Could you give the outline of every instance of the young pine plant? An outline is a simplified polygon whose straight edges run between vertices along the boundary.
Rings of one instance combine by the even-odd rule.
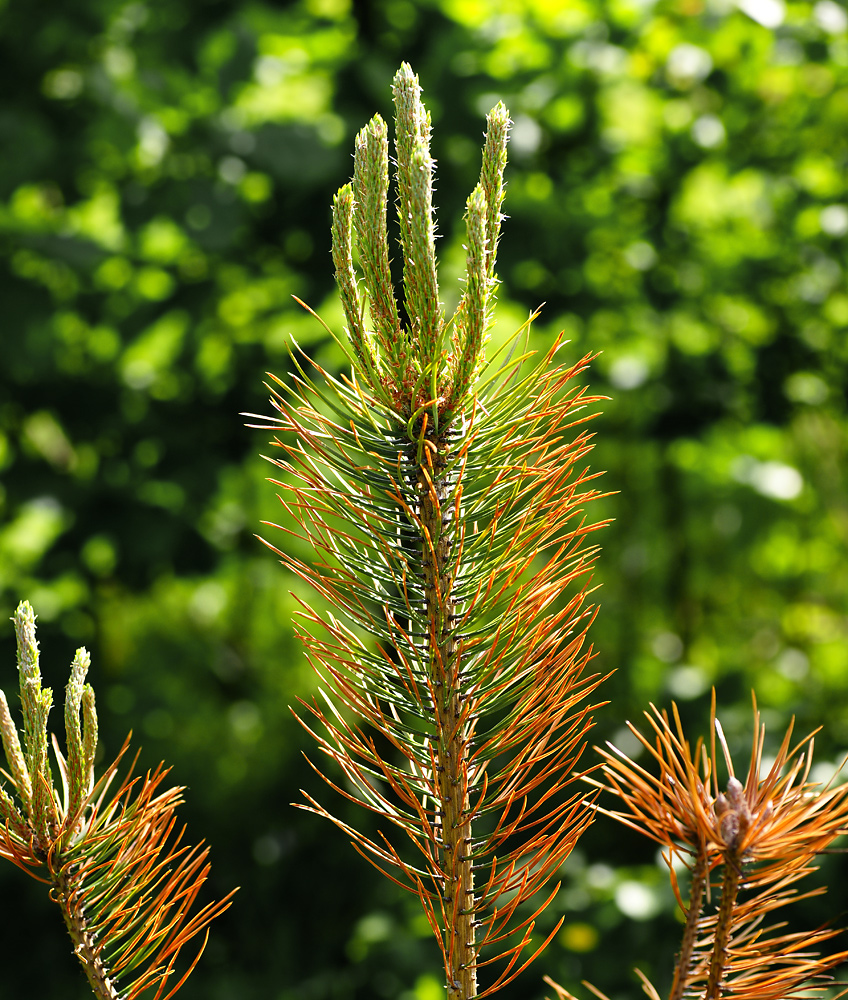
[[[440,299],[436,262],[430,122],[411,68],[404,64],[394,78],[396,191],[404,301],[394,295],[387,231],[389,160],[387,128],[379,114],[356,137],[353,180],[334,199],[332,254],[347,326],[349,373],[336,378],[295,349],[293,383],[272,390],[274,430],[285,531],[315,552],[311,562],[269,545],[317,596],[316,609],[304,603],[298,628],[319,680],[319,696],[302,706],[300,718],[329,764],[326,772],[313,765],[334,791],[377,815],[376,838],[349,824],[308,795],[303,806],[339,825],[362,855],[394,881],[417,895],[442,952],[448,1000],[492,996],[519,974],[558,932],[532,936],[537,916],[557,895],[556,873],[596,812],[594,797],[605,787],[622,800],[616,816],[664,845],[686,925],[670,998],[778,1000],[818,986],[844,953],[821,959],[814,950],[834,933],[826,928],[804,936],[763,931],[763,919],[797,896],[796,883],[846,824],[846,789],[820,791],[807,781],[811,744],[791,748],[788,734],[773,765],[761,779],[763,740],[758,719],[745,783],[731,773],[725,792],[718,791],[715,743],[690,749],[676,719],[654,713],[655,742],[639,738],[660,769],[658,777],[614,751],[607,752],[594,792],[585,793],[585,749],[599,677],[586,671],[592,656],[587,644],[589,575],[595,553],[583,507],[598,494],[584,462],[590,447],[586,407],[598,400],[573,383],[589,362],[561,363],[559,340],[546,354],[485,352],[493,312],[509,120],[502,103],[489,113],[480,180],[466,203],[465,283],[454,314],[447,316]],[[691,872],[690,900],[683,903],[672,862],[682,859]],[[512,342],[513,350],[534,319],[533,315]],[[572,995],[551,982],[560,999]]]
[[[23,744],[4,693],[0,690],[0,732],[9,770],[0,772],[15,794],[0,784],[0,854],[47,887],[59,908],[92,993],[99,1000],[168,1000],[182,987],[202,953],[210,922],[230,905],[231,896],[195,909],[195,899],[209,872],[208,848],[181,846],[183,830],[176,830],[174,812],[183,799],[181,787],[162,788],[169,771],[161,765],[142,777],[118,779],[119,768],[128,748],[128,741],[96,781],[93,775],[99,733],[93,688],[84,681],[91,660],[85,649],[77,649],[65,695],[65,752],[53,735],[52,748],[61,785],[54,785],[47,728],[53,690],[42,687],[33,609],[23,601],[14,613],[23,726]],[[203,938],[187,970],[176,971],[182,949],[200,934]]]
[[[449,1000],[491,995],[516,976],[557,931],[558,923],[541,943],[532,937],[535,919],[557,892],[550,882],[593,816],[577,779],[599,677],[587,674],[588,576],[595,554],[583,508],[597,493],[584,462],[590,446],[585,408],[596,400],[573,382],[588,362],[559,363],[559,341],[544,356],[484,357],[497,286],[495,258],[501,224],[508,129],[508,111],[499,103],[489,114],[480,181],[467,200],[465,285],[453,316],[444,315],[437,279],[430,124],[417,78],[405,64],[394,78],[396,189],[404,290],[403,311],[392,288],[387,230],[389,156],[386,124],[378,115],[357,135],[353,181],[339,190],[333,206],[333,260],[348,327],[349,377],[334,378],[297,352],[294,385],[273,393],[281,501],[290,517],[285,529],[310,543],[317,558],[310,565],[277,548],[273,549],[336,613],[321,614],[305,606],[299,629],[320,681],[320,699],[305,705],[300,719],[335,766],[324,775],[329,785],[382,820],[378,839],[370,838],[309,797],[306,807],[334,821],[374,865],[417,895],[442,951]]]
[[[777,1000],[846,995],[848,988],[834,993],[829,972],[848,958],[848,950],[821,955],[819,948],[838,934],[833,928],[786,932],[784,922],[775,923],[772,915],[795,901],[820,895],[823,888],[801,891],[797,883],[816,870],[815,860],[848,826],[848,784],[831,787],[809,781],[813,747],[812,735],[793,745],[791,723],[771,763],[764,764],[765,731],[754,701],[753,740],[745,774],[737,776],[716,710],[713,692],[710,748],[699,739],[693,747],[687,740],[675,705],[672,718],[654,709],[645,715],[653,732],[651,739],[629,726],[653,768],[639,766],[612,745],[602,752],[602,777],[592,783],[617,797],[620,806],[607,814],[661,844],[684,926],[668,1000],[733,998],[737,1000]],[[653,1000],[661,1000],[656,988],[639,973],[646,994]],[[689,887],[684,901],[676,871],[686,871]],[[551,982],[560,1000],[576,1000],[568,991]],[[728,777],[721,791],[718,777],[722,762]]]

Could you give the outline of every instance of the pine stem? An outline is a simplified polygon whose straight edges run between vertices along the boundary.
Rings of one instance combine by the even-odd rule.
[[[83,912],[73,899],[74,894],[72,878],[63,871],[53,876],[55,897],[61,908],[68,931],[74,946],[74,952],[79,959],[94,995],[99,1000],[121,1000],[120,993],[109,977],[97,949]]]
[[[449,447],[444,435],[427,438],[425,417],[418,483],[424,549],[423,558],[429,630],[430,680],[433,692],[437,738],[434,750],[440,795],[441,849],[447,966],[447,994],[450,1000],[469,1000],[477,995],[474,891],[471,852],[471,820],[469,804],[467,764],[471,738],[471,726],[465,710],[459,659],[453,634],[454,606],[450,568],[451,546],[449,487],[443,471],[448,464]]]
[[[692,872],[688,910],[679,954],[676,963],[674,977],[668,1000],[682,1000],[686,987],[691,966],[692,955],[697,941],[698,929],[708,869],[706,852],[701,844]]]
[[[741,878],[741,859],[735,851],[727,853],[723,880],[721,902],[717,919],[710,965],[709,977],[704,1000],[718,1000],[720,995],[723,975],[727,960],[728,948],[733,922],[733,912]]]

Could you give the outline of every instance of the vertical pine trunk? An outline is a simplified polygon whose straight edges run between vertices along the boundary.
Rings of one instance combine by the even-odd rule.
[[[477,995],[474,891],[471,852],[472,840],[468,782],[468,757],[471,747],[471,722],[468,718],[461,663],[455,638],[456,608],[454,600],[452,562],[455,495],[451,489],[446,471],[453,458],[448,434],[427,436],[424,427],[417,487],[420,495],[420,522],[422,535],[424,578],[428,622],[429,676],[433,696],[436,737],[433,748],[439,793],[438,811],[441,840],[439,855],[444,878],[442,901],[448,962],[447,996],[453,1000],[469,1000]]]

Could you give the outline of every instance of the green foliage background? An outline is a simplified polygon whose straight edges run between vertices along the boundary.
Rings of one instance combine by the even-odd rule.
[[[90,647],[107,755],[131,727],[149,765],[165,757],[188,792],[190,834],[213,842],[214,891],[243,886],[183,996],[217,1000],[316,1000],[370,997],[435,1000],[442,995],[436,951],[417,909],[354,854],[335,829],[289,807],[299,788],[319,788],[300,751],[310,747],[286,707],[314,687],[289,624],[300,588],[253,537],[261,519],[280,517],[261,452],[267,435],[244,428],[240,411],[265,412],[264,371],[285,375],[290,336],[328,367],[342,361],[317,324],[291,301],[295,293],[341,329],[329,252],[330,196],[350,175],[353,136],[375,111],[391,116],[390,77],[405,58],[419,74],[433,119],[444,288],[461,273],[461,208],[477,176],[484,112],[503,98],[514,119],[500,269],[499,338],[545,301],[533,341],[542,348],[565,327],[572,357],[599,350],[591,386],[614,397],[597,423],[596,465],[615,494],[589,514],[616,519],[604,533],[595,635],[599,670],[614,669],[597,735],[622,741],[624,720],[676,697],[697,733],[704,731],[713,683],[732,741],[746,743],[752,686],[775,736],[794,712],[803,731],[824,724],[817,748],[826,773],[848,744],[846,636],[848,297],[844,281],[848,227],[848,14],[833,0],[422,0],[350,0],[25,3],[0,3],[0,143],[0,619],[24,597],[37,609],[46,680],[61,689],[76,645]],[[671,894],[651,848],[601,819],[567,865],[560,897],[569,920],[546,956],[509,995],[541,996],[543,970],[574,988],[582,976],[617,995],[638,995],[634,964],[661,983],[677,941]],[[2,995],[83,998],[87,992],[49,903],[11,868],[3,872]],[[12,625],[2,630],[3,688],[15,688]],[[817,924],[829,911],[819,902],[806,915]],[[40,960],[19,963],[36,941]]]

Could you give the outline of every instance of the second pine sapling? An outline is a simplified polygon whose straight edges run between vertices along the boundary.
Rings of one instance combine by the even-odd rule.
[[[23,724],[23,744],[4,693],[0,690],[0,732],[9,772],[1,772],[16,795],[0,784],[0,853],[32,877],[49,886],[51,898],[58,904],[75,952],[96,1000],[168,1000],[182,987],[202,954],[210,922],[229,906],[232,894],[195,910],[195,900],[209,873],[208,847],[182,845],[183,830],[177,830],[174,812],[182,801],[182,788],[163,786],[169,771],[162,765],[141,777],[117,778],[129,741],[97,780],[93,771],[99,737],[94,692],[85,679],[91,659],[84,648],[77,650],[65,696],[65,753],[54,736],[51,744],[61,784],[54,786],[47,721],[52,704],[52,690],[42,685],[33,609],[23,601],[14,615]],[[184,948],[199,935],[203,938],[186,970],[176,965]]]
[[[654,734],[651,740],[631,725],[631,731],[649,763],[641,767],[613,745],[600,752],[604,763],[597,787],[612,793],[619,801],[619,809],[603,811],[661,845],[684,925],[668,1000],[732,998],[736,1000],[782,1000],[793,997],[843,996],[848,990],[832,993],[830,971],[848,959],[848,951],[824,952],[818,950],[839,933],[833,928],[788,932],[773,914],[794,902],[822,894],[822,888],[800,892],[797,883],[816,871],[815,860],[848,826],[848,784],[823,786],[809,779],[813,748],[812,735],[793,745],[791,724],[771,762],[764,764],[765,730],[754,702],[753,738],[746,774],[737,777],[712,696],[710,750],[700,739],[693,747],[686,738],[676,705],[672,717],[655,709],[645,715]],[[661,1000],[656,988],[639,972],[646,994],[653,1000]],[[684,900],[677,871],[685,872],[689,890]],[[552,983],[560,1000],[576,1000],[569,992]],[[728,774],[724,792],[718,787],[721,764]]]

